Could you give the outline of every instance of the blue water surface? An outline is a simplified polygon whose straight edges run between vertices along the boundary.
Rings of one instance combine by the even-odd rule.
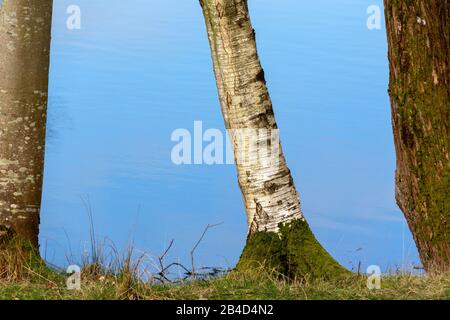
[[[193,130],[194,121],[201,120],[205,128],[224,128],[219,105],[204,22],[198,1],[158,0],[76,0],[81,12],[81,29],[67,29],[68,9],[72,1],[56,0],[54,4],[53,40],[51,62],[49,118],[41,228],[41,251],[49,262],[62,266],[78,260],[89,247],[90,226],[86,206],[92,211],[96,237],[107,240],[123,251],[130,243],[150,257],[161,254],[172,238],[176,240],[166,260],[190,263],[190,251],[208,223],[224,223],[208,232],[196,253],[196,265],[231,267],[236,263],[246,240],[246,218],[234,166],[206,165],[176,166],[171,162],[171,133],[178,128]],[[350,270],[375,264],[386,270],[390,268],[408,268],[418,261],[416,249],[402,214],[395,203],[394,194],[395,157],[392,134],[388,93],[388,66],[385,29],[369,30],[366,25],[368,6],[375,4],[382,8],[382,0],[349,0],[285,1],[249,0],[250,8],[262,62],[273,101],[287,159],[301,196],[303,211],[315,234],[327,250]]]

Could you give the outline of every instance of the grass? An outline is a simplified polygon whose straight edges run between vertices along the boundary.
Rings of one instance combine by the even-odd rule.
[[[87,265],[82,270],[81,290],[68,290],[66,284],[67,276],[63,273],[52,270],[36,259],[25,255],[19,262],[23,265],[18,265],[11,269],[13,273],[7,276],[5,271],[0,279],[0,299],[15,300],[56,300],[60,299],[71,300],[149,300],[222,299],[276,300],[355,299],[450,299],[450,277],[441,275],[429,276],[419,276],[407,274],[399,274],[382,277],[380,290],[369,290],[366,285],[366,276],[350,275],[338,280],[327,280],[323,279],[290,281],[275,274],[266,272],[262,269],[244,272],[230,272],[222,276],[208,280],[199,280],[187,281],[175,284],[165,284],[139,281],[138,270],[139,262],[132,263],[129,255],[114,269],[105,270],[99,266]],[[5,254],[0,253],[0,261]]]
[[[289,280],[276,271],[269,272],[263,266],[243,271],[231,271],[220,276],[211,277],[206,280],[189,280],[173,283],[157,281],[158,274],[149,274],[142,264],[143,256],[135,257],[132,247],[124,254],[120,254],[113,246],[108,253],[105,244],[97,243],[89,257],[84,257],[81,273],[81,290],[68,290],[66,282],[68,275],[48,266],[30,246],[20,241],[13,240],[7,245],[0,246],[0,300],[142,300],[146,299],[157,300],[185,300],[189,299],[236,300],[330,300],[353,299],[450,299],[450,275],[434,275],[424,276],[402,273],[383,276],[381,282],[381,290],[368,290],[366,276],[348,273],[339,278],[321,279],[304,277],[296,280]],[[170,247],[159,259],[162,271],[164,268],[163,259]],[[152,279],[152,281],[143,281],[144,277]],[[163,278],[160,273],[159,278]]]
[[[74,300],[141,300],[146,299],[157,300],[214,299],[285,300],[319,300],[363,299],[450,299],[450,277],[422,277],[403,275],[385,277],[382,281],[382,288],[378,290],[368,290],[365,285],[365,279],[354,277],[337,281],[327,281],[318,280],[306,282],[294,282],[290,283],[259,274],[242,274],[232,273],[220,278],[208,281],[199,281],[187,284],[165,285],[128,284],[117,278],[86,278],[82,283],[82,289],[78,291],[70,291],[66,289],[64,277],[56,281],[49,282],[39,277],[31,281],[5,282],[0,281],[0,299],[15,300],[31,299],[50,300],[61,299]]]

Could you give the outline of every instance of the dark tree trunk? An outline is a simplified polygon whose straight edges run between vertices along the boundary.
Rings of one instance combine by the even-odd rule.
[[[37,247],[43,171],[48,81],[51,21],[52,15],[52,0],[4,0],[0,8],[0,243],[5,241],[15,236],[28,241]]]
[[[390,84],[389,89],[391,100],[393,129],[397,156],[396,183],[396,198],[399,206],[404,213],[417,245],[423,265],[427,271],[450,271],[450,207],[449,122],[450,103],[449,60],[450,0],[385,0],[385,8],[390,64]]]

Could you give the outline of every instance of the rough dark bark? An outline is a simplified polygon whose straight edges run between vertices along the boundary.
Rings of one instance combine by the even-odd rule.
[[[250,20],[247,0],[200,0],[205,18],[220,101],[226,127],[232,137],[239,183],[245,203],[249,230],[249,237],[238,267],[245,268],[253,266],[252,260],[261,263],[269,263],[271,268],[275,265],[278,270],[292,277],[310,274],[317,276],[326,276],[342,270],[338,263],[328,254],[316,240],[304,218],[300,206],[300,200],[284,157],[277,135],[275,141],[271,140],[271,135],[277,128],[276,122],[262,67],[259,60],[256,46],[255,33]],[[257,153],[262,147],[273,143],[276,148],[275,154],[258,157]],[[235,139],[237,134],[241,139]]]
[[[396,181],[396,197],[398,205],[404,213],[417,245],[423,265],[427,271],[450,271],[450,202],[449,123],[450,101],[449,64],[450,0],[385,0],[385,11],[389,51],[390,73],[389,91],[391,99],[392,119],[397,158]]]
[[[40,211],[43,169],[48,83],[50,41],[52,10],[52,0],[4,0],[0,8],[0,243],[11,237],[17,237],[29,241],[36,247],[38,246],[39,211]]]

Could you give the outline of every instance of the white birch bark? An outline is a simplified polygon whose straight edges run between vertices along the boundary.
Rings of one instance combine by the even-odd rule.
[[[278,149],[275,162],[272,154],[258,155],[258,150],[270,140],[270,135],[277,131],[277,126],[263,71],[258,56],[255,38],[255,33],[250,20],[247,0],[201,0],[200,2],[204,13],[222,111],[226,127],[232,137],[239,182],[246,208],[247,218],[250,234],[259,231],[269,231],[277,232],[280,223],[287,223],[296,219],[303,219],[300,204],[299,196],[295,188],[291,174],[287,166],[279,141],[275,142]],[[235,133],[239,133],[241,139],[236,139]],[[244,129],[259,129],[257,130],[242,130]]]

